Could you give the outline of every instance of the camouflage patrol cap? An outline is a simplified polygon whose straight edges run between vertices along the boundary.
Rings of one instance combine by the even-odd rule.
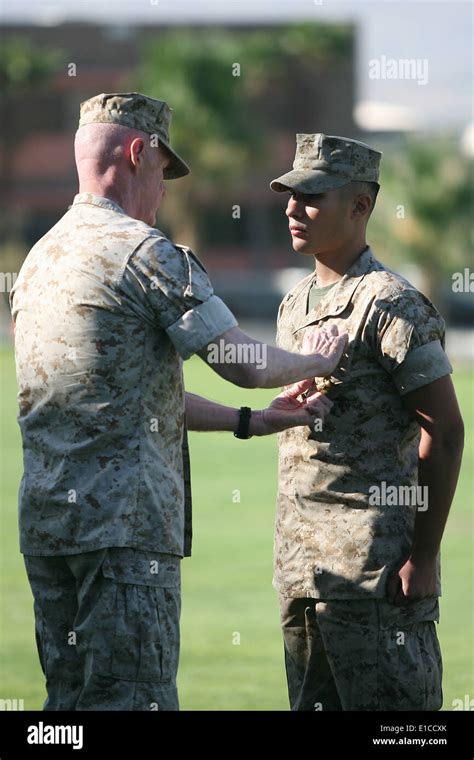
[[[91,123],[107,123],[116,124],[135,129],[157,136],[160,144],[164,145],[169,155],[170,164],[164,171],[164,179],[173,179],[187,175],[190,170],[187,165],[169,145],[169,129],[171,118],[171,109],[166,102],[154,99],[139,93],[123,93],[99,94],[81,103],[80,112],[79,128]]]
[[[364,143],[344,137],[326,135],[321,133],[313,134],[297,134],[297,144],[293,170],[270,182],[271,189],[276,192],[284,192],[290,190],[308,194],[320,193],[338,188],[352,181],[378,182],[381,152],[374,150]]]

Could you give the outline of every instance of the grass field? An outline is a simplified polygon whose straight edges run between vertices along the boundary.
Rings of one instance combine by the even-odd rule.
[[[182,648],[179,679],[181,708],[191,710],[288,710],[276,595],[271,585],[273,528],[276,488],[276,440],[272,437],[241,442],[229,434],[190,434],[194,504],[194,556],[183,563]],[[1,349],[0,398],[1,509],[0,642],[0,698],[23,699],[25,709],[40,709],[44,698],[43,679],[35,649],[32,599],[18,548],[17,515],[17,490],[21,472],[21,446],[16,420],[16,392],[12,352],[6,348]],[[452,709],[452,699],[474,696],[473,627],[474,568],[472,543],[473,527],[473,426],[473,373],[461,368],[454,376],[466,423],[467,437],[463,473],[443,546],[443,593],[439,634],[444,656],[444,710]],[[245,391],[224,383],[196,358],[186,364],[187,389],[229,405],[261,407],[274,395],[272,391]]]

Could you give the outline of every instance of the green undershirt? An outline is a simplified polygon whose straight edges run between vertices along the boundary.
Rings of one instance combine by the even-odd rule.
[[[317,306],[330,289],[333,288],[336,283],[333,283],[327,286],[323,287],[317,287],[314,282],[308,294],[307,314],[308,313]]]

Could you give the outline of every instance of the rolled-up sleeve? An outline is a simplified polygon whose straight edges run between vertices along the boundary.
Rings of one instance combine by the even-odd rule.
[[[156,238],[152,237],[143,242],[130,258],[124,273],[124,285],[140,303],[140,307],[146,315],[148,319],[165,331],[182,358],[187,359],[222,334],[238,324],[236,318],[222,300],[214,294],[207,272],[195,254],[187,247],[174,245],[164,237]]]
[[[383,302],[379,300],[376,339],[378,361],[391,375],[398,392],[403,395],[433,382],[440,378],[452,373],[452,367],[444,350],[445,330],[444,320],[428,299],[416,290],[406,290],[395,299]]]
[[[232,313],[221,299],[213,294],[208,300],[187,311],[175,322],[165,329],[182,358],[186,359],[198,351],[224,332],[237,325],[237,321]]]

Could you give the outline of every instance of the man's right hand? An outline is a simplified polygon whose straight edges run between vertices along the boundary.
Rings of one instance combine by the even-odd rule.
[[[339,334],[336,325],[328,325],[330,326],[320,328],[312,327],[307,328],[304,335],[302,349],[302,353],[307,354],[316,354],[317,370],[313,375],[323,377],[330,375],[337,367],[341,359],[348,342],[348,337],[347,333]]]

